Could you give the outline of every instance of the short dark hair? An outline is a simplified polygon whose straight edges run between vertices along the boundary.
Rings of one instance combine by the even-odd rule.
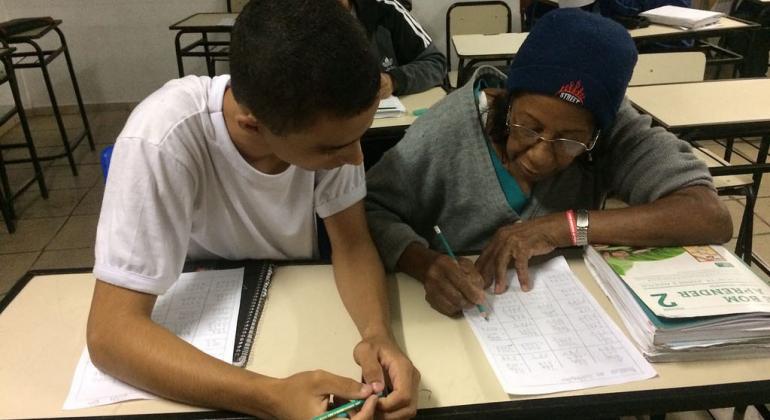
[[[236,101],[247,108],[275,134],[283,135],[305,129],[323,115],[341,118],[355,116],[370,107],[376,99],[380,81],[378,61],[371,50],[366,35],[354,16],[342,7],[337,0],[250,0],[242,10],[235,23],[231,36],[230,53],[231,87]]]

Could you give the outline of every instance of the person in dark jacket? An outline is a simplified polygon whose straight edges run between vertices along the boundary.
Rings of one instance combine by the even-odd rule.
[[[586,11],[595,12],[619,22],[629,29],[635,29],[630,24],[636,23],[634,18],[638,18],[639,14],[645,11],[668,5],[687,8],[691,8],[691,0],[597,0],[580,8]],[[649,41],[638,44],[637,48],[640,53],[668,52],[690,48],[695,44],[691,38],[671,41]],[[533,24],[545,14],[558,8],[547,2],[536,0],[522,0],[521,4],[525,19],[525,29],[530,29]]]
[[[597,2],[599,11],[602,15],[613,19],[620,20],[636,17],[641,13],[645,11],[668,5],[687,8],[691,8],[691,0],[598,0]],[[662,42],[656,41],[643,43],[637,46],[640,53],[666,52],[686,49],[692,47],[695,42],[691,39],[681,39],[683,40],[666,41]]]
[[[403,4],[396,0],[339,0],[341,4],[353,13],[365,28],[373,49],[380,59],[381,75],[381,84],[380,97],[385,98],[391,95],[405,95],[424,91],[432,87],[441,85],[446,74],[446,58],[437,48],[429,35],[409,12]]]

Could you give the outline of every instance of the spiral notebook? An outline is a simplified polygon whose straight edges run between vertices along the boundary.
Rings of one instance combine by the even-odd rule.
[[[236,327],[237,333],[233,356],[233,364],[243,368],[247,363],[250,355],[253,342],[255,338],[257,326],[266,300],[274,268],[274,264],[268,261],[262,260],[228,261],[218,260],[210,261],[193,261],[185,264],[184,271],[213,270],[219,270],[244,267],[244,272],[240,306]]]

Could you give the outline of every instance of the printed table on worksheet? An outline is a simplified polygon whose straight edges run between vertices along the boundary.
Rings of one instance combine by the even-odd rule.
[[[654,377],[656,372],[611,320],[571,271],[564,257],[556,257],[538,266],[529,267],[533,289],[528,292],[521,291],[515,271],[509,271],[510,288],[501,295],[486,295],[492,309],[488,321],[474,308],[465,311],[465,315],[505,391],[510,394],[539,394],[630,382]]]

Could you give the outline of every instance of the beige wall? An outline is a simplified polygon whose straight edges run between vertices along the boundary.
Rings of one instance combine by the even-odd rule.
[[[21,17],[50,16],[63,20],[62,28],[70,48],[84,100],[88,104],[130,103],[139,101],[168,80],[177,77],[177,71],[174,50],[174,33],[167,29],[169,25],[196,12],[221,11],[226,10],[226,0],[0,0],[0,21]],[[441,51],[445,51],[444,34],[445,11],[454,0],[413,0],[413,13],[431,35]],[[50,107],[39,69],[19,71],[22,96],[27,108]],[[63,56],[52,63],[51,70],[60,105],[71,105],[75,103]],[[206,74],[201,59],[186,59],[185,64],[187,74]],[[514,13],[514,30],[518,29],[518,0],[506,0]],[[11,104],[9,89],[0,88],[0,104]]]
[[[85,103],[115,103],[136,102],[157,88],[166,81],[177,76],[173,39],[175,34],[167,29],[169,25],[195,12],[225,11],[226,0],[0,0],[0,21],[21,17],[48,16],[63,20],[61,28],[66,36]],[[40,70],[28,69],[18,71],[25,108],[50,107]],[[51,64],[52,77],[60,104],[74,104],[75,100],[66,70],[63,55]],[[189,72],[203,72],[203,66],[192,61],[187,64]],[[0,103],[10,103],[10,92],[3,86]],[[46,37],[46,41],[57,40],[53,34]]]

